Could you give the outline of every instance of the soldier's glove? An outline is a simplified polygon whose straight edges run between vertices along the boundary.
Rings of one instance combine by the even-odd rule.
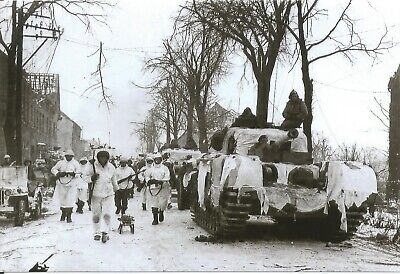
[[[62,178],[60,177],[65,177],[66,176],[66,172],[58,172],[57,175],[57,177]]]
[[[95,173],[97,174],[95,174],[91,176],[91,180],[94,182],[95,181],[99,178],[99,174]]]

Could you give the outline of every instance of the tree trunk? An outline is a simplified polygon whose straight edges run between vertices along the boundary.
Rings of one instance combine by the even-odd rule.
[[[187,129],[186,133],[187,133],[186,140],[186,144],[187,146],[189,141],[192,137],[193,139],[193,128],[194,110],[194,101],[191,95],[189,97],[188,111],[187,114]]]
[[[257,94],[257,103],[256,114],[257,122],[258,126],[262,128],[266,127],[266,123],[268,118],[268,101],[270,89],[270,81],[272,74],[268,76],[267,74],[263,74],[265,75],[261,75],[259,81],[258,79]]]
[[[174,139],[177,140],[179,137],[179,121],[177,121],[176,116],[173,120],[172,133]]]
[[[297,1],[298,19],[299,44],[302,60],[302,79],[304,87],[304,101],[306,105],[308,111],[308,115],[305,119],[303,126],[303,131],[307,138],[307,148],[309,153],[312,153],[312,126],[313,116],[312,111],[313,89],[313,84],[310,75],[309,66],[308,53],[305,42],[304,29],[304,22],[302,12],[302,8],[301,1]]]
[[[398,199],[400,187],[400,65],[395,75],[390,79],[389,84],[389,88],[391,93],[391,97],[389,113],[390,120],[389,135],[389,180],[386,187],[386,199]]]
[[[206,115],[205,110],[205,106],[200,105],[196,103],[196,111],[198,118],[199,138],[199,148],[201,152],[205,153],[208,151],[208,147],[207,128]]]
[[[166,111],[166,140],[167,144],[170,144],[171,142],[171,124],[170,109],[170,105],[169,100],[167,97],[166,104],[167,102],[166,106],[167,110]]]

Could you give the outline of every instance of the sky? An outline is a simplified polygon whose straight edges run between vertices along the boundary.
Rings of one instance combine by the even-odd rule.
[[[159,0],[137,1],[120,0],[115,2],[116,7],[107,11],[107,25],[93,24],[91,33],[87,33],[84,26],[70,16],[63,15],[58,17],[58,23],[65,29],[49,68],[45,66],[48,62],[48,57],[55,47],[56,42],[46,45],[28,66],[28,70],[37,71],[47,70],[60,75],[61,109],[81,126],[83,130],[82,138],[99,138],[104,142],[109,142],[122,154],[128,156],[134,154],[139,144],[132,122],[140,122],[144,120],[147,111],[151,106],[151,99],[146,96],[145,91],[133,85],[150,83],[152,75],[142,70],[145,59],[161,53],[162,40],[168,37],[172,32],[173,17],[184,2],[176,0]],[[389,79],[397,69],[400,63],[400,47],[396,45],[391,50],[380,55],[379,60],[374,61],[362,54],[357,54],[354,63],[350,63],[342,55],[321,60],[311,65],[311,73],[315,88],[313,130],[321,132],[328,137],[334,146],[356,143],[362,146],[386,149],[388,145],[386,129],[372,114],[371,110],[378,111],[374,97],[388,107],[389,97],[387,86]],[[394,42],[400,41],[400,1],[393,0],[379,1],[371,1],[355,0],[350,11],[357,20],[356,25],[367,42],[374,45],[387,26],[389,31],[388,38],[393,38]],[[256,87],[249,68],[246,69],[246,80],[240,81],[243,71],[244,58],[240,52],[232,57],[232,65],[227,75],[215,89],[222,106],[241,112],[246,107],[250,107],[255,114],[256,102]],[[288,60],[281,60],[277,65],[272,81],[271,100],[276,109],[271,105],[269,119],[278,125],[283,119],[281,114],[292,89],[297,90],[302,98],[304,93],[299,64],[289,73],[290,67]],[[95,71],[98,60],[98,55],[91,56],[97,49],[102,40],[107,63],[103,71],[105,85],[114,102],[109,112],[104,104],[99,106],[99,95],[94,92],[83,92],[94,82],[90,74]],[[341,1],[322,0],[321,5],[328,8],[328,16],[319,21],[315,34],[326,32],[345,3]],[[26,57],[40,41],[27,41]],[[310,54],[315,56],[323,52],[327,48],[320,48]]]

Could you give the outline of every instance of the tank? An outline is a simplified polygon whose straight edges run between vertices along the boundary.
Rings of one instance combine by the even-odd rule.
[[[319,235],[325,239],[339,241],[347,239],[353,235],[377,193],[377,181],[374,171],[369,166],[356,162],[335,161],[318,163],[313,163],[311,156],[307,151],[307,138],[298,128],[286,131],[275,128],[254,129],[233,127],[228,129],[223,139],[222,145],[217,146],[220,150],[203,155],[196,163],[197,173],[190,182],[190,207],[192,219],[200,226],[213,235],[224,237],[236,237],[243,234],[249,224],[267,219],[271,220],[289,229],[303,225],[308,227],[310,233]],[[275,143],[275,147],[263,161],[257,156],[248,155],[250,148],[256,143],[261,135],[266,135],[270,144]]]

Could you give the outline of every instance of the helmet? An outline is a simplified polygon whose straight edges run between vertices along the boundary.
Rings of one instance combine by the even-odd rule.
[[[289,95],[289,99],[294,95],[296,95],[298,98],[298,93],[294,90],[292,90]]]
[[[4,159],[10,158],[10,155],[6,154],[4,157]]]
[[[72,149],[68,149],[64,154],[65,156],[69,155],[70,156],[74,156],[74,151],[73,153]]]
[[[149,165],[153,163],[154,161],[152,157],[148,156],[146,158],[146,165]]]
[[[83,157],[78,161],[80,162],[84,161],[88,162],[88,161],[87,157]]]
[[[126,157],[121,157],[120,160],[120,162],[128,162],[128,158]]]
[[[104,150],[100,150],[99,152],[98,150],[97,157],[97,158],[102,157],[107,157],[107,159],[110,159],[110,155],[108,151]]]
[[[162,158],[161,154],[158,154],[154,155],[154,160],[155,164],[161,164],[162,160]]]

